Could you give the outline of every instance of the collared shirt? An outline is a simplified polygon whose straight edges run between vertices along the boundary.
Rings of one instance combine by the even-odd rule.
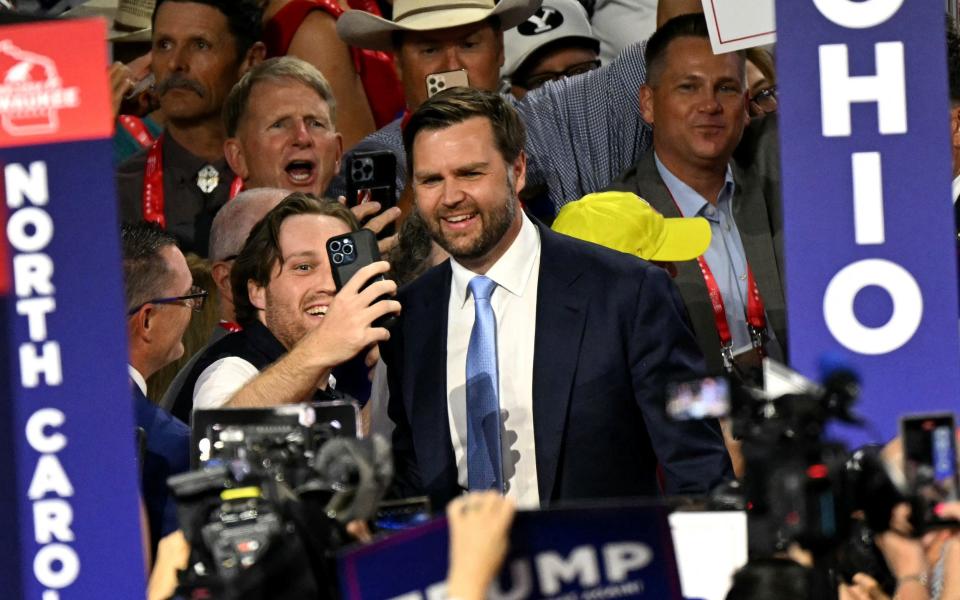
[[[192,154],[168,134],[163,136],[162,154],[164,205],[167,231],[176,237],[183,252],[193,252],[202,257],[207,257],[210,230],[215,213],[229,200],[230,188],[235,176],[224,157],[212,163]],[[147,155],[151,149],[147,148],[121,163],[117,170],[117,181],[121,222],[133,223],[143,219],[143,185]],[[203,193],[197,185],[197,174],[210,163],[219,173],[217,187],[209,194]]]
[[[959,196],[960,198],[960,175],[959,175],[953,179],[952,184],[952,200],[955,205]]]
[[[139,388],[143,395],[147,397],[147,385],[145,379],[139,371],[131,365],[128,364],[128,372],[131,379]]]
[[[523,100],[503,95],[519,112],[527,130],[526,142],[527,166],[526,186],[530,187],[545,186],[550,200],[556,210],[568,202],[577,200],[586,194],[607,188],[621,172],[633,165],[652,142],[652,131],[640,114],[637,90],[646,82],[645,41],[626,47],[613,62],[588,73],[551,82],[527,94]],[[363,151],[389,150],[398,158],[396,183],[398,194],[404,189],[406,181],[406,157],[402,139],[401,120],[398,119],[363,139],[345,156],[340,173],[331,183],[326,195],[335,198],[345,193],[345,178],[352,154]]]
[[[716,205],[712,204],[667,169],[655,154],[656,167],[682,215],[686,217],[700,216],[706,218],[710,224],[712,237],[710,244],[703,256],[718,285],[723,300],[726,317],[732,338],[732,347],[734,354],[750,349],[752,345],[746,321],[746,312],[748,293],[747,285],[748,273],[746,256],[732,210],[732,202],[735,190],[731,167],[727,166],[724,185],[718,195]]]
[[[500,407],[503,426],[501,431],[503,472],[507,495],[513,497],[520,508],[540,508],[537,473],[532,405],[533,365],[541,243],[538,231],[526,215],[522,215],[523,223],[517,238],[504,254],[484,275],[497,283],[491,301],[497,324],[497,355]],[[468,290],[469,281],[477,275],[451,259],[452,276],[448,316],[447,358],[447,393],[449,421],[460,486],[467,489],[467,466],[466,365],[468,345],[475,318],[474,301]]]

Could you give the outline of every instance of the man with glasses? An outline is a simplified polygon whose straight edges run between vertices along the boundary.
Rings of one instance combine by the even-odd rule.
[[[210,235],[209,257],[211,262],[211,274],[219,293],[219,324],[214,329],[208,341],[207,348],[229,333],[238,332],[241,328],[236,320],[231,283],[231,273],[234,262],[254,225],[290,193],[284,189],[264,187],[243,191],[221,209],[214,218]],[[193,406],[193,392],[192,385],[185,390],[184,385],[196,362],[206,349],[205,347],[183,366],[166,391],[160,405],[185,422],[189,422]]]
[[[189,430],[186,425],[149,400],[146,395],[146,379],[166,365],[178,359],[184,352],[182,337],[193,313],[202,307],[206,292],[194,286],[189,268],[173,237],[155,225],[142,222],[123,226],[121,233],[129,350],[129,370],[137,426],[143,431],[145,450],[141,467],[141,490],[147,513],[152,544],[177,528],[175,505],[165,484],[168,477],[189,469]]]
[[[517,27],[504,32],[504,48],[505,60],[500,75],[516,98],[521,99],[529,92],[557,79],[579,75],[600,68],[599,54],[600,42],[594,35],[585,9],[577,0],[545,0],[537,12]]]

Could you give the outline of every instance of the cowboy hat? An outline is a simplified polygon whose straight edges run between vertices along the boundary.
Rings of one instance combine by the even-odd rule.
[[[107,41],[115,43],[147,42],[151,41],[151,18],[156,0],[90,0],[63,13],[62,18],[79,18],[102,17],[108,21]]]
[[[506,30],[521,24],[539,8],[541,0],[443,0],[395,0],[393,7],[394,20],[388,20],[360,10],[348,10],[337,20],[337,32],[342,40],[355,47],[388,51],[393,49],[393,33],[400,31],[426,31],[449,28],[480,22],[494,16],[498,17],[501,30]]]

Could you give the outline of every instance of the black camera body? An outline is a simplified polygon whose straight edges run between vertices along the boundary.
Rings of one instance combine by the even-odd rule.
[[[393,474],[386,442],[379,438],[362,440],[340,435],[327,423],[304,419],[294,424],[278,424],[267,419],[273,411],[264,409],[264,423],[233,424],[221,430],[202,469],[171,477],[168,482],[178,503],[178,518],[191,548],[188,570],[181,572],[178,592],[188,597],[247,598],[314,599],[336,596],[335,552],[350,540],[343,526],[351,520],[370,518],[380,501]]]

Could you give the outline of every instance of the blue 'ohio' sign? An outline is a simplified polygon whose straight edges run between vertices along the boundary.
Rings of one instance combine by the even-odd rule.
[[[125,370],[126,352],[118,230],[110,139],[112,115],[108,93],[103,24],[94,20],[0,27],[0,188],[3,192],[4,234],[0,291],[6,290],[1,314],[3,397],[0,413],[1,461],[0,524],[8,550],[0,564],[1,597],[33,600],[143,598],[145,587],[139,512],[132,398]]]
[[[499,578],[486,597],[493,599],[551,598],[569,600],[591,600],[640,597],[661,600],[679,600],[682,596],[666,508],[658,506],[625,506],[605,508],[566,508],[532,512],[518,512],[510,532],[510,549]],[[346,600],[435,600],[446,597],[445,580],[448,564],[448,531],[445,518],[347,553],[341,557],[339,566],[341,589]]]
[[[936,2],[907,2],[903,0],[791,0],[777,3],[778,77],[781,94],[781,143],[791,363],[802,372],[814,375],[823,352],[838,351],[848,355],[864,383],[858,412],[866,416],[886,438],[895,434],[899,413],[955,407],[960,390],[957,279],[951,199],[943,6]]]

